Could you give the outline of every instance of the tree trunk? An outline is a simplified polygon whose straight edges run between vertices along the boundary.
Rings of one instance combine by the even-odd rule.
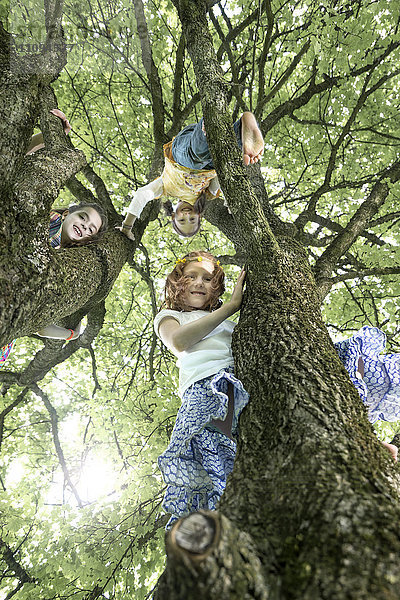
[[[129,243],[118,233],[109,233],[104,241],[78,248],[64,249],[56,252],[45,246],[40,254],[36,252],[35,257],[40,256],[40,261],[29,261],[29,257],[16,253],[9,257],[10,266],[5,275],[6,283],[1,291],[5,303],[1,321],[2,333],[0,337],[0,344],[4,344],[16,337],[32,334],[44,327],[78,311],[85,314],[99,302],[107,296],[127,258]]]
[[[94,198],[107,209],[111,230],[101,242],[77,248],[56,250],[51,249],[48,242],[49,212],[61,189],[87,163],[83,153],[74,149],[64,133],[59,119],[50,114],[50,109],[57,107],[57,101],[48,83],[49,79],[54,78],[63,65],[63,60],[52,62],[54,73],[39,67],[46,58],[46,52],[30,58],[34,66],[30,69],[23,65],[15,72],[10,71],[11,49],[9,33],[0,27],[0,57],[2,93],[0,104],[2,130],[1,146],[0,261],[0,347],[17,337],[34,333],[44,327],[78,311],[83,315],[107,296],[133,245],[125,237],[113,230],[117,215],[111,204]],[[46,147],[33,155],[25,156],[34,125],[39,115]],[[48,8],[51,19],[58,18],[54,7],[49,3]]]
[[[194,546],[187,545],[173,532],[167,539],[168,563],[155,598],[192,599],[221,598],[291,600],[351,599],[398,600],[400,582],[399,473],[377,440],[360,399],[337,355],[321,318],[318,293],[304,249],[289,236],[275,235],[283,229],[267,212],[262,213],[256,194],[250,193],[246,177],[234,178],[231,173],[241,172],[233,135],[229,137],[229,161],[220,159],[226,152],[226,100],[222,76],[210,61],[212,46],[202,3],[182,0],[177,6],[196,74],[202,100],[207,102],[208,121],[206,125],[220,180],[235,220],[247,258],[247,289],[233,344],[237,374],[250,394],[250,401],[242,416],[236,462],[220,504],[220,535],[214,532],[207,552],[202,554],[195,546],[205,533],[199,528]],[[190,529],[190,520],[177,523],[177,531]],[[211,101],[213,85],[217,101]]]

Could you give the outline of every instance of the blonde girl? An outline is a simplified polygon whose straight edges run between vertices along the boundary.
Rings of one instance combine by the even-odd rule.
[[[198,123],[189,125],[182,130],[172,141],[164,145],[164,169],[161,176],[135,192],[122,226],[118,227],[128,238],[133,239],[132,228],[136,218],[140,216],[145,205],[152,200],[164,196],[169,196],[176,199],[175,206],[169,200],[164,203],[164,209],[171,218],[174,231],[184,237],[190,237],[196,234],[200,228],[201,218],[207,200],[218,196],[220,192],[218,179],[214,168],[202,119]],[[264,149],[263,137],[253,113],[245,112],[239,120],[233,124],[238,146],[242,149],[243,161],[245,165],[257,163],[261,159]]]

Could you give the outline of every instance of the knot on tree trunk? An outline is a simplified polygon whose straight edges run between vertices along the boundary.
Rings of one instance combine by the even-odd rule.
[[[154,598],[158,600],[198,600],[216,598],[220,599],[255,600],[267,600],[270,596],[264,577],[261,563],[257,555],[252,539],[248,534],[241,531],[223,515],[210,511],[199,511],[177,521],[166,537],[167,559],[167,566],[159,582]]]

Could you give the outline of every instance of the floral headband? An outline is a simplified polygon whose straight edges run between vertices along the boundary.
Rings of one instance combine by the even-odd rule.
[[[201,256],[197,256],[199,257],[195,257],[191,260],[187,261],[187,259],[185,258],[181,259],[177,259],[175,266],[176,266],[179,264],[184,264],[187,262],[192,262],[198,260],[196,261],[201,262],[203,261],[203,257]],[[218,259],[215,264],[218,266],[220,266],[220,262]],[[210,260],[205,257],[204,258],[206,260]]]

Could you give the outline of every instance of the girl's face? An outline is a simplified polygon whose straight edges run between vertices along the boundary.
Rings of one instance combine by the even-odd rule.
[[[212,294],[212,285],[211,285],[214,269],[214,264],[210,261],[203,258],[202,262],[192,261],[185,265],[183,272],[184,277],[187,279],[187,284],[185,288],[183,299],[185,304],[188,308],[201,310],[203,308],[208,304]]]
[[[102,218],[94,207],[84,206],[74,212],[69,212],[63,221],[61,233],[61,242],[73,241],[74,242],[89,238],[94,235],[100,230],[102,223]]]
[[[175,211],[172,215],[172,219],[174,220],[177,227],[182,234],[186,236],[190,236],[195,234],[197,232],[200,220],[200,216],[194,209],[192,205],[188,203],[183,201],[178,203],[176,207]]]

